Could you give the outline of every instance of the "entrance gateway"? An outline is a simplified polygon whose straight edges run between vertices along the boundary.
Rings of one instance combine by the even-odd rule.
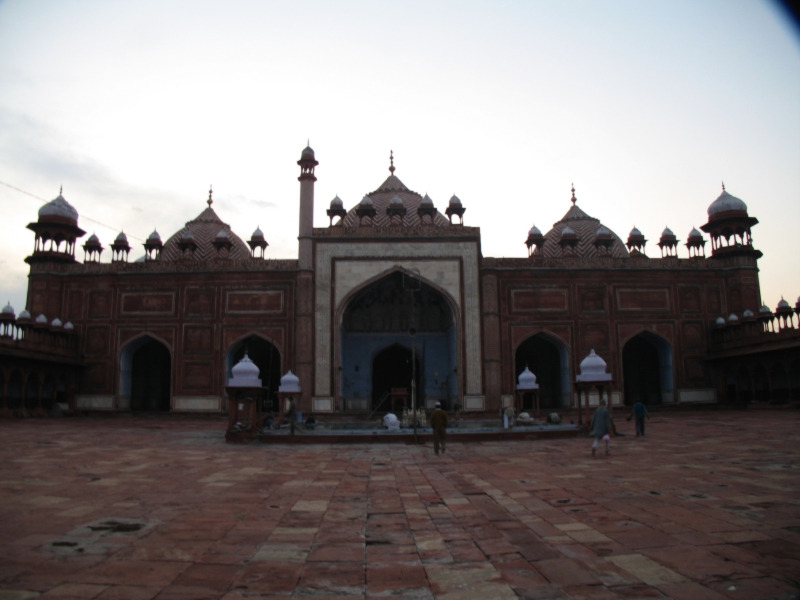
[[[423,281],[405,272],[395,271],[367,286],[351,299],[344,312],[340,330],[341,358],[340,394],[344,401],[346,410],[389,409],[387,398],[392,389],[405,388],[410,396],[412,372],[416,372],[418,406],[431,406],[438,400],[445,406],[452,404],[458,393],[457,378],[456,325],[453,311],[443,294]],[[412,369],[412,361],[416,363],[416,369]]]

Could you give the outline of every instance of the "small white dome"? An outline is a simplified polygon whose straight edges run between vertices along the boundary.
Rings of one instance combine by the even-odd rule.
[[[6,306],[2,309],[2,314],[9,314],[13,316],[15,312],[9,301]]]
[[[529,235],[531,236],[536,235],[542,235],[540,230],[534,225],[529,231]]]
[[[565,226],[561,233],[562,236],[570,234],[575,234],[574,230],[570,227],[569,226]]]
[[[718,213],[735,210],[747,212],[747,205],[740,199],[733,196],[726,192],[723,187],[723,190],[719,197],[709,206],[707,213],[709,217]]]
[[[71,322],[67,321],[63,326],[64,330],[70,331],[74,330],[74,326]]]
[[[38,324],[47,324],[47,319],[45,315],[44,314],[40,314],[34,321]]]
[[[667,227],[663,230],[663,231],[661,235],[663,236],[661,237],[674,236],[674,234],[672,230]]]
[[[731,313],[728,318],[728,322],[738,322],[739,319],[736,314],[732,313]]]
[[[19,313],[18,320],[21,319],[30,319],[31,317],[30,312],[24,309]]]
[[[56,318],[51,322],[51,326],[54,327],[60,327],[62,326],[62,322],[60,319]]]
[[[519,375],[517,389],[521,390],[530,389],[537,389],[539,388],[535,374],[530,371],[526,364],[526,366],[522,373]]]
[[[125,233],[121,231],[115,239],[116,242],[128,242],[127,237]]]
[[[302,156],[309,156],[314,157],[315,154],[313,149],[309,146],[307,146],[302,152]]]
[[[246,352],[243,357],[231,370],[232,376],[228,382],[228,387],[262,387],[262,382],[259,376],[260,370],[249,358]]]
[[[753,317],[754,315],[754,313],[750,310],[748,309],[743,312],[743,317]]]
[[[331,201],[330,205],[330,209],[343,208],[343,201],[336,195],[334,199]]]
[[[601,226],[597,229],[596,234],[597,236],[604,235],[610,235],[611,233],[609,229],[603,225],[599,225]]]
[[[449,202],[449,206],[461,206],[462,204],[461,200],[455,195],[454,195],[450,198]]]
[[[223,229],[219,231],[216,236],[218,238],[229,238],[229,236],[228,232],[224,229]]]
[[[367,195],[365,195],[362,199],[360,203],[361,206],[372,206],[373,204],[372,199]]]
[[[78,217],[78,211],[68,203],[60,193],[59,196],[50,202],[41,207],[38,212],[39,218],[44,217],[51,216],[68,218],[77,221]]]
[[[762,314],[766,314],[771,313],[771,311],[769,307],[765,305],[762,305],[759,309],[759,313]]]
[[[689,232],[688,238],[692,239],[695,238],[702,238],[702,234],[698,229],[694,228],[693,228],[690,233]]]
[[[725,325],[726,322],[724,318],[724,317],[719,316],[715,321],[716,325]]]
[[[190,230],[186,229],[186,230],[182,232],[181,237],[182,241],[183,240],[195,239],[193,234]]]
[[[155,230],[148,236],[148,240],[161,240],[161,235]]]
[[[782,297],[779,303],[778,304],[778,308],[790,308],[790,306],[788,302]]]
[[[641,236],[642,234],[640,230],[634,226],[632,230],[630,231],[629,235],[630,237],[637,236]]]
[[[588,382],[611,381],[611,374],[606,373],[606,362],[592,350],[580,363],[580,369],[581,373],[575,379],[580,382]]]
[[[88,238],[87,243],[99,243],[99,239],[94,233]]]
[[[433,206],[433,202],[431,198],[426,194],[425,195],[421,201],[421,205],[432,206]]]
[[[403,206],[403,202],[399,195],[395,194],[390,201],[390,205],[396,207],[398,207]]]
[[[285,375],[281,377],[279,389],[278,392],[301,393],[299,378],[295,375],[289,370]]]
[[[262,231],[258,225],[257,227],[252,234],[251,238],[263,238],[264,236],[263,232]]]

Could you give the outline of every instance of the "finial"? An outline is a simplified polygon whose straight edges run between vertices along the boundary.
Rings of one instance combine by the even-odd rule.
[[[207,202],[207,203],[210,208],[213,202],[212,196],[213,190],[212,192],[212,187],[210,184],[209,192],[209,196]]]
[[[310,138],[307,138],[307,147],[310,147]]]
[[[722,180],[722,190],[724,193],[725,189],[724,180],[723,182]]]
[[[62,195],[63,193],[63,185],[61,185],[60,188],[59,195]]]
[[[577,200],[575,194],[574,182],[571,185],[571,193],[572,191],[571,201],[573,204],[574,205],[575,204]]]
[[[393,152],[394,151],[390,150],[390,165],[389,169],[391,174],[393,175],[395,168],[393,164]]]

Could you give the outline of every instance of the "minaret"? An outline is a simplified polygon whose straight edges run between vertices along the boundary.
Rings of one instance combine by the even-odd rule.
[[[299,268],[304,269],[312,269],[312,244],[311,237],[313,228],[314,186],[316,179],[314,172],[315,167],[319,164],[315,159],[314,150],[308,145],[302,152],[301,158],[297,163],[301,168],[301,173],[298,178],[300,185],[299,238]]]

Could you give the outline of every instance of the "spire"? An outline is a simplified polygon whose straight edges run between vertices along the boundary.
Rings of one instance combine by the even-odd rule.
[[[213,202],[212,196],[213,190],[212,192],[212,187],[210,184],[209,193],[207,203],[210,208]]]
[[[63,195],[63,183],[60,187],[59,196]]]
[[[395,168],[393,164],[393,152],[394,151],[390,150],[390,165],[389,169],[391,174],[393,175],[395,170]]]
[[[722,180],[722,190],[724,193],[725,189],[724,180],[723,182]]]
[[[575,195],[575,191],[574,184],[575,183],[571,184],[571,192],[572,194],[571,198],[571,202],[575,205],[577,200]]]

